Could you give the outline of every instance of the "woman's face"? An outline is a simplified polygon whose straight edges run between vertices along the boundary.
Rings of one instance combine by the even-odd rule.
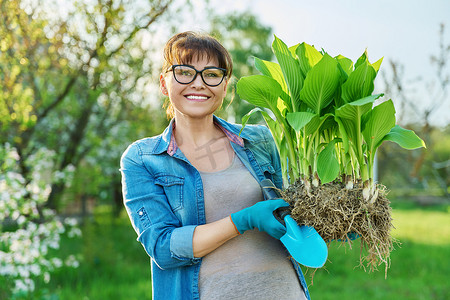
[[[212,87],[205,84],[198,73],[194,81],[188,84],[182,84],[176,81],[172,72],[168,72],[160,76],[160,87],[163,94],[169,97],[174,109],[176,118],[185,117],[197,119],[206,117],[212,115],[216,109],[220,107],[226,94],[227,84],[227,78],[224,79],[220,85]],[[205,55],[196,60],[193,60],[189,65],[200,71],[208,67],[218,67],[218,64],[216,60],[208,60]],[[178,62],[173,63],[177,64]]]

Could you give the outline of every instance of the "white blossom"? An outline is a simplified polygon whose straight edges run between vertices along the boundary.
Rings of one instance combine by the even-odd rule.
[[[81,229],[77,227],[72,227],[68,232],[68,234],[69,238],[80,237],[81,237],[82,233]]]
[[[61,259],[57,258],[52,258],[51,260],[51,264],[52,263],[54,267],[59,268],[63,265],[63,263]]]
[[[21,292],[25,291],[26,292],[31,290],[31,287],[30,287],[26,284],[24,279],[19,279],[15,280],[15,285],[14,290],[17,294],[17,292]]]
[[[51,191],[52,180],[56,178],[65,182],[74,171],[75,167],[69,166],[62,172],[53,172],[53,158],[56,152],[41,148],[27,160],[27,165],[30,169],[30,176],[28,184],[18,170],[18,162],[19,156],[16,150],[9,145],[10,144],[0,145],[0,161],[2,161],[0,177],[0,224],[6,222],[13,222],[17,229],[3,232],[0,236],[0,243],[2,247],[0,254],[0,275],[11,279],[15,286],[10,292],[12,296],[16,294],[31,293],[35,290],[34,280],[40,278],[47,284],[51,279],[51,271],[64,266],[79,267],[79,262],[73,254],[63,261],[60,257],[49,257],[49,248],[59,249],[61,236],[65,231],[68,226],[68,236],[81,236],[81,231],[77,226],[76,220],[68,219],[64,224],[57,219],[55,212],[49,209],[41,209],[40,213],[37,208],[45,204]],[[38,218],[40,223],[35,223]],[[28,193],[30,197],[25,199]]]
[[[72,226],[74,226],[78,225],[78,221],[74,218],[66,218],[64,221],[65,225]]]
[[[67,266],[69,266],[74,268],[78,268],[79,266],[79,261],[74,257],[76,256],[71,255],[66,259],[65,264]]]
[[[50,279],[50,273],[48,272],[44,272],[43,276],[44,280],[45,283],[49,283]]]

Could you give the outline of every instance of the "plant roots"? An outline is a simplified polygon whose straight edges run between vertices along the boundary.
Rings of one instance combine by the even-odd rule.
[[[361,182],[355,182],[353,189],[347,189],[343,183],[337,181],[321,185],[317,187],[311,186],[308,191],[300,180],[282,191],[282,196],[293,208],[291,214],[292,218],[300,225],[306,225],[314,227],[326,242],[337,241],[345,242],[351,249],[352,243],[347,234],[358,234],[361,240],[360,266],[371,271],[378,270],[378,265],[385,264],[385,277],[390,264],[390,252],[394,249],[393,244],[397,242],[390,234],[392,223],[390,201],[386,198],[387,192],[383,185],[377,185],[378,193],[375,200],[368,202],[363,200],[363,186]]]

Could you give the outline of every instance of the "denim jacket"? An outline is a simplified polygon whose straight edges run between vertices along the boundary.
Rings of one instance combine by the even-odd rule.
[[[203,186],[200,174],[177,147],[172,138],[174,119],[161,135],[136,141],[127,148],[121,159],[121,166],[124,203],[132,224],[145,250],[152,259],[152,275],[153,299],[199,299],[198,279],[202,258],[194,258],[192,242],[194,230],[197,225],[205,224],[205,212]],[[278,188],[282,188],[282,181],[280,161],[277,149],[270,132],[265,126],[255,125],[247,125],[240,135],[241,125],[232,124],[214,116],[214,121],[227,135],[236,154],[258,182],[265,178],[271,179]],[[291,259],[308,299],[310,299],[305,280],[298,263]]]

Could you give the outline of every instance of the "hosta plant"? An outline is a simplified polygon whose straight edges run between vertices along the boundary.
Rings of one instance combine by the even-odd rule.
[[[237,87],[237,92],[241,98],[257,106],[242,119],[244,127],[252,113],[262,114],[277,144],[281,159],[285,189],[282,196],[293,206],[292,216],[299,224],[313,226],[326,241],[345,240],[351,244],[347,237],[351,234],[361,236],[361,247],[367,249],[361,257],[361,264],[372,269],[385,262],[386,271],[390,264],[389,255],[394,246],[391,234],[391,211],[385,188],[374,181],[374,165],[376,150],[385,141],[394,142],[406,149],[413,149],[425,146],[424,142],[413,132],[396,125],[394,104],[390,99],[383,99],[383,94],[374,94],[374,81],[383,59],[370,63],[366,50],[355,62],[341,55],[333,57],[323,50],[319,51],[312,46],[304,43],[289,47],[276,36],[271,47],[278,62],[265,61],[255,57],[255,66],[263,74],[240,78]]]

